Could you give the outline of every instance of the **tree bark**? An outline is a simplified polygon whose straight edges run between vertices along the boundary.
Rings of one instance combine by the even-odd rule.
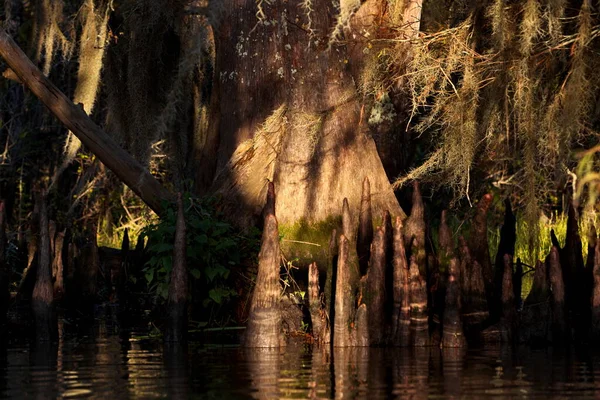
[[[187,338],[187,320],[188,276],[186,256],[186,226],[184,214],[184,208],[181,193],[178,193],[177,200],[177,214],[173,252],[172,268],[169,285],[167,311],[168,314],[166,331],[164,337],[164,342],[185,342]]]
[[[146,203],[153,210],[160,215],[162,211],[162,200],[171,200],[172,196],[151,174],[126,152],[109,136],[92,121],[82,108],[75,105],[53,84],[35,66],[4,30],[0,30],[0,54],[25,85],[32,91],[65,126],[75,134],[88,149],[92,152]]]
[[[512,256],[506,253],[503,258],[503,262],[504,272],[502,284],[502,294],[501,298],[502,304],[501,332],[502,336],[502,341],[509,344],[513,340],[516,327],[516,311],[514,295],[513,280],[513,271]]]
[[[357,239],[357,251],[361,275],[365,274],[368,268],[370,256],[371,246],[373,239],[373,221],[371,203],[370,183],[368,177],[364,178],[360,205],[359,224]]]
[[[454,257],[449,261],[448,268],[448,283],[446,288],[446,292],[443,325],[443,348],[456,347],[461,348],[467,345],[465,336],[463,330],[463,325],[461,315],[461,302],[459,278],[461,274],[459,269],[460,265],[458,258]]]
[[[219,169],[216,185],[229,201],[228,207],[234,219],[251,224],[253,214],[262,203],[265,195],[265,179],[274,180],[277,191],[278,218],[281,225],[292,225],[300,221],[319,223],[339,214],[339,203],[347,197],[352,210],[358,210],[362,191],[362,178],[368,175],[371,188],[373,213],[388,209],[393,216],[404,216],[394,195],[372,139],[366,133],[366,118],[361,113],[358,93],[350,72],[348,51],[340,38],[331,36],[340,14],[334,3],[326,0],[314,0],[309,3],[313,11],[309,14],[301,2],[285,2],[281,0],[262,2],[258,17],[256,2],[243,0],[226,0],[223,5],[222,18],[216,33],[217,47],[217,69],[220,80],[220,99],[220,113],[223,117],[220,124]],[[358,212],[352,222],[356,227]]]
[[[55,244],[54,249],[53,270],[55,271],[54,292],[54,298],[57,300],[62,299],[64,292],[64,275],[63,252],[63,248],[66,231],[61,231],[56,234]]]

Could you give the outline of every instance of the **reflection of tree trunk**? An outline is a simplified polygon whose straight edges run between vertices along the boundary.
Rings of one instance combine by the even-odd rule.
[[[188,351],[187,346],[180,344],[172,344],[168,346],[165,346],[163,352],[163,358],[167,374],[169,391],[168,398],[173,399],[186,399],[190,397],[189,389],[188,368]]]
[[[225,167],[217,181],[235,206],[231,207],[235,215],[248,223],[247,211],[256,212],[262,205],[266,189],[266,179],[274,180],[277,193],[278,218],[281,224],[292,224],[303,219],[309,222],[320,222],[339,214],[339,207],[344,197],[348,198],[352,209],[357,209],[360,201],[362,177],[370,177],[374,213],[389,209],[392,215],[403,215],[391,189],[372,140],[365,135],[365,122],[360,110],[356,90],[348,66],[348,56],[345,48],[335,43],[329,49],[326,34],[332,31],[338,13],[333,3],[323,0],[313,0],[311,18],[299,2],[261,2],[264,17],[262,21],[257,19],[256,2],[244,0],[227,0],[218,36],[218,67],[221,91],[221,109],[219,165]]]
[[[269,399],[280,398],[279,388],[280,370],[280,354],[279,349],[259,348],[249,348],[244,350],[251,380],[251,387],[253,388],[252,397],[256,399]]]

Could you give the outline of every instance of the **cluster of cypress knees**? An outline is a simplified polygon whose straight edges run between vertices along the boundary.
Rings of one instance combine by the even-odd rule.
[[[369,181],[364,179],[357,231],[353,224],[347,199],[343,202],[341,232],[331,232],[326,279],[320,279],[317,264],[309,265],[307,302],[314,342],[337,347],[368,346],[425,346],[462,347],[489,342],[521,343],[558,346],[600,338],[600,245],[595,230],[591,227],[587,262],[583,260],[577,210],[571,203],[568,213],[566,244],[563,249],[552,231],[552,248],[544,261],[524,273],[534,272],[532,288],[523,302],[521,296],[523,265],[520,260],[513,262],[516,238],[516,220],[509,201],[505,200],[505,214],[498,251],[493,265],[489,250],[487,219],[493,196],[486,193],[477,205],[468,242],[461,236],[456,245],[446,221],[446,211],[442,211],[437,250],[429,242],[424,207],[418,183],[414,182],[411,214],[404,220],[397,216],[393,224],[389,212],[383,212],[380,225],[374,230]],[[257,279],[244,341],[245,346],[274,348],[283,345],[281,302],[279,237],[275,209],[274,186],[270,183],[264,213],[264,224]]]
[[[563,345],[573,341],[586,342],[600,337],[600,242],[593,227],[588,234],[588,256],[584,263],[577,210],[571,203],[568,212],[566,242],[563,249],[552,232],[552,246],[545,262],[539,261],[530,272],[534,273],[532,288],[526,299],[520,300],[524,265],[518,260],[513,262],[516,238],[516,220],[509,201],[505,201],[505,215],[497,254],[493,266],[489,252],[487,217],[492,200],[492,195],[485,194],[477,205],[468,243],[461,235],[456,245],[446,221],[446,211],[442,211],[437,250],[431,246],[419,184],[414,182],[411,214],[405,219],[396,216],[394,223],[389,212],[382,213],[380,225],[374,230],[369,179],[364,179],[357,230],[347,200],[343,201],[341,231],[333,230],[329,245],[325,279],[320,278],[319,267],[313,262],[308,269],[308,291],[307,302],[313,339],[316,343],[338,347],[367,346],[431,346],[458,347],[487,342],[496,342]],[[264,223],[257,276],[244,341],[246,347],[277,348],[286,340],[282,332],[282,302],[280,276],[281,254],[273,184],[269,182],[266,203],[263,211]],[[51,340],[56,334],[56,316],[54,310],[57,278],[53,272],[51,250],[47,213],[44,196],[40,194],[36,199],[39,215],[38,265],[31,300],[37,340]],[[181,195],[177,195],[178,210],[164,340],[168,343],[186,341],[188,278],[185,255],[185,224]],[[5,205],[0,201],[0,277],[0,309],[4,321],[9,302],[5,253]]]

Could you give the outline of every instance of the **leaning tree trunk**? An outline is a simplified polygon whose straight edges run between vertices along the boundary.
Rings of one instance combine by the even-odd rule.
[[[313,0],[311,12],[300,2],[236,0],[225,0],[217,33],[217,66],[220,90],[221,105],[220,140],[217,185],[228,201],[232,217],[246,224],[251,224],[265,197],[267,179],[273,180],[277,191],[278,221],[288,240],[302,241],[307,230],[301,226],[303,222],[317,228],[339,214],[339,206],[344,198],[348,198],[355,227],[358,218],[363,178],[369,177],[373,215],[379,215],[387,208],[393,216],[404,215],[394,195],[372,139],[366,133],[366,122],[361,112],[357,90],[350,71],[347,50],[342,44],[344,37],[332,35],[336,25],[342,28],[352,13],[349,6],[342,2],[341,11],[330,0]],[[326,249],[330,227],[318,238],[306,239],[321,246],[304,245],[311,258],[321,249]],[[299,249],[303,244],[287,240],[284,245]],[[323,266],[326,259],[318,259]]]

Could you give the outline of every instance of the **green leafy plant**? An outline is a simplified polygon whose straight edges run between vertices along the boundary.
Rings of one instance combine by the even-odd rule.
[[[214,206],[215,202],[213,198],[196,198],[186,194],[184,198],[184,212],[186,224],[186,249],[187,263],[190,279],[205,289],[206,296],[201,303],[206,307],[212,304],[221,305],[229,301],[237,293],[229,285],[228,280],[232,268],[240,263],[241,257],[241,238],[230,224],[224,221],[217,213]],[[167,205],[165,214],[158,223],[146,227],[142,232],[148,239],[147,251],[149,258],[143,271],[150,292],[155,293],[157,301],[163,301],[167,298],[172,262],[173,247],[177,212],[173,205]]]

